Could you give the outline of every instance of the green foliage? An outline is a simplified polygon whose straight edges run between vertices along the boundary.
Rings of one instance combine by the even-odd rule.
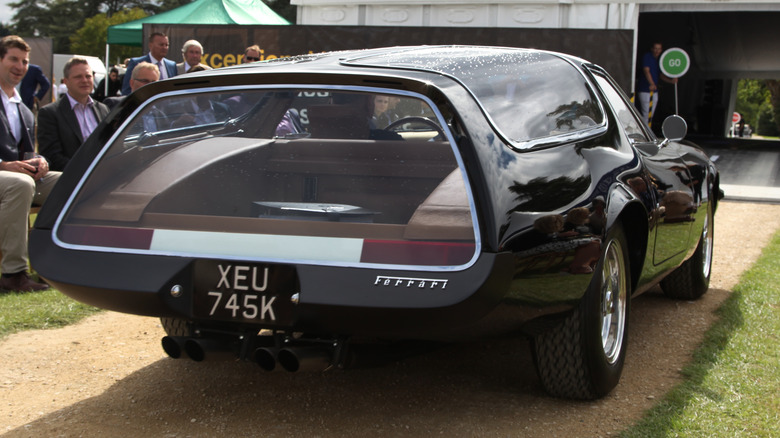
[[[77,30],[70,38],[71,47],[73,52],[83,55],[96,56],[102,58],[105,53],[105,46],[107,38],[107,31],[109,26],[123,23],[146,17],[147,13],[140,8],[133,8],[133,9],[120,12],[114,14],[109,17],[107,14],[99,14],[86,20],[83,27]],[[112,45],[110,52],[112,58],[120,60],[130,57],[141,56],[141,48],[115,45]]]
[[[159,0],[151,2],[145,2],[137,0],[15,0],[7,5],[16,11],[11,23],[0,26],[0,34],[17,34],[23,37],[48,37],[52,39],[54,53],[74,53],[102,57],[105,52],[106,30],[108,26],[171,10],[189,3],[193,0]],[[290,0],[264,0],[273,10],[295,24],[296,7],[290,4]],[[111,48],[112,57],[121,60],[128,57],[141,55],[139,49],[116,46]],[[114,17],[120,17],[115,22]]]
[[[53,53],[80,53],[77,49],[71,47],[71,37],[85,25],[87,19],[103,14],[107,17],[124,14],[131,9],[142,9],[147,15],[161,12],[181,6],[192,0],[163,0],[150,3],[136,0],[16,0],[7,5],[16,11],[11,24],[12,31],[23,37],[48,37],[53,39]]]
[[[770,93],[763,80],[747,79],[743,79],[738,82],[737,91],[737,95],[735,107],[735,111],[741,114],[745,122],[756,128],[758,125],[759,114],[762,106],[766,106],[769,103]]]
[[[718,311],[720,319],[707,333],[704,341],[694,355],[693,362],[683,370],[686,380],[671,391],[661,402],[648,412],[640,423],[620,435],[624,437],[780,437],[780,424],[777,420],[780,407],[776,395],[780,387],[780,356],[777,352],[780,327],[780,232],[778,232],[757,263],[741,277],[740,282]]]
[[[780,96],[773,96],[780,91],[776,85],[777,81],[748,79],[744,79],[739,81],[737,89],[737,96],[735,110],[741,114],[746,123],[750,124],[756,133],[763,136],[777,136],[780,132],[780,108],[778,104],[780,101]]]
[[[758,115],[756,134],[763,136],[771,136],[775,137],[780,135],[780,131],[778,131],[778,127],[775,120],[775,113],[772,107],[769,103],[766,103],[761,106]]]

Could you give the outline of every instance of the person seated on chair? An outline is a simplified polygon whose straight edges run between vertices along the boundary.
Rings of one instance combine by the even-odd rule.
[[[35,130],[35,120],[32,111],[23,104],[16,87],[24,76],[28,68],[30,47],[23,39],[15,35],[0,38],[0,94],[2,98],[0,133],[0,214],[0,267],[2,273],[0,280],[0,291],[34,291],[47,290],[49,285],[31,280],[28,273],[28,244],[29,212],[32,204],[41,205],[60,177],[60,172],[49,172],[48,162],[41,156],[26,158],[27,154],[34,155],[33,137]]]
[[[71,158],[110,111],[106,105],[91,98],[94,87],[92,70],[85,58],[76,56],[69,59],[64,66],[63,74],[68,90],[66,97],[44,106],[39,111],[37,137],[39,151],[50,160],[52,170],[63,171]]]

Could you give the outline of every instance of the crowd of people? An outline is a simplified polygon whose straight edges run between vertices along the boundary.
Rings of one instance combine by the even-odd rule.
[[[167,58],[169,47],[168,37],[161,33],[153,33],[149,40],[149,54],[127,60],[124,75],[117,66],[111,68],[107,77],[94,86],[94,72],[84,57],[74,56],[64,66],[61,83],[54,92],[58,99],[44,106],[41,101],[53,86],[40,67],[29,63],[31,47],[20,36],[10,35],[0,39],[0,86],[3,104],[0,113],[0,246],[0,292],[45,290],[50,287],[44,281],[35,281],[30,275],[27,245],[30,207],[42,204],[72,157],[104,118],[132,92],[149,83],[200,70],[212,69],[201,61],[203,47],[196,39],[185,42],[182,48],[182,60],[179,64]],[[261,49],[256,44],[245,49],[243,63],[260,60]]]

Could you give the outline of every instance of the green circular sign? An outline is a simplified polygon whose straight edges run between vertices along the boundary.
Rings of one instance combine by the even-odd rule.
[[[684,75],[688,70],[690,66],[690,59],[687,53],[683,49],[677,48],[670,48],[663,52],[659,61],[661,72],[671,78],[678,78]]]

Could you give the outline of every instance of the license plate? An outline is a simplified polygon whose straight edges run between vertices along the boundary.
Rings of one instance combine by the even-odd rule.
[[[268,325],[287,325],[292,323],[294,306],[291,300],[292,295],[299,291],[295,267],[284,265],[250,264],[230,261],[198,260],[195,265],[194,276],[194,313],[196,317],[230,321],[237,321]]]

